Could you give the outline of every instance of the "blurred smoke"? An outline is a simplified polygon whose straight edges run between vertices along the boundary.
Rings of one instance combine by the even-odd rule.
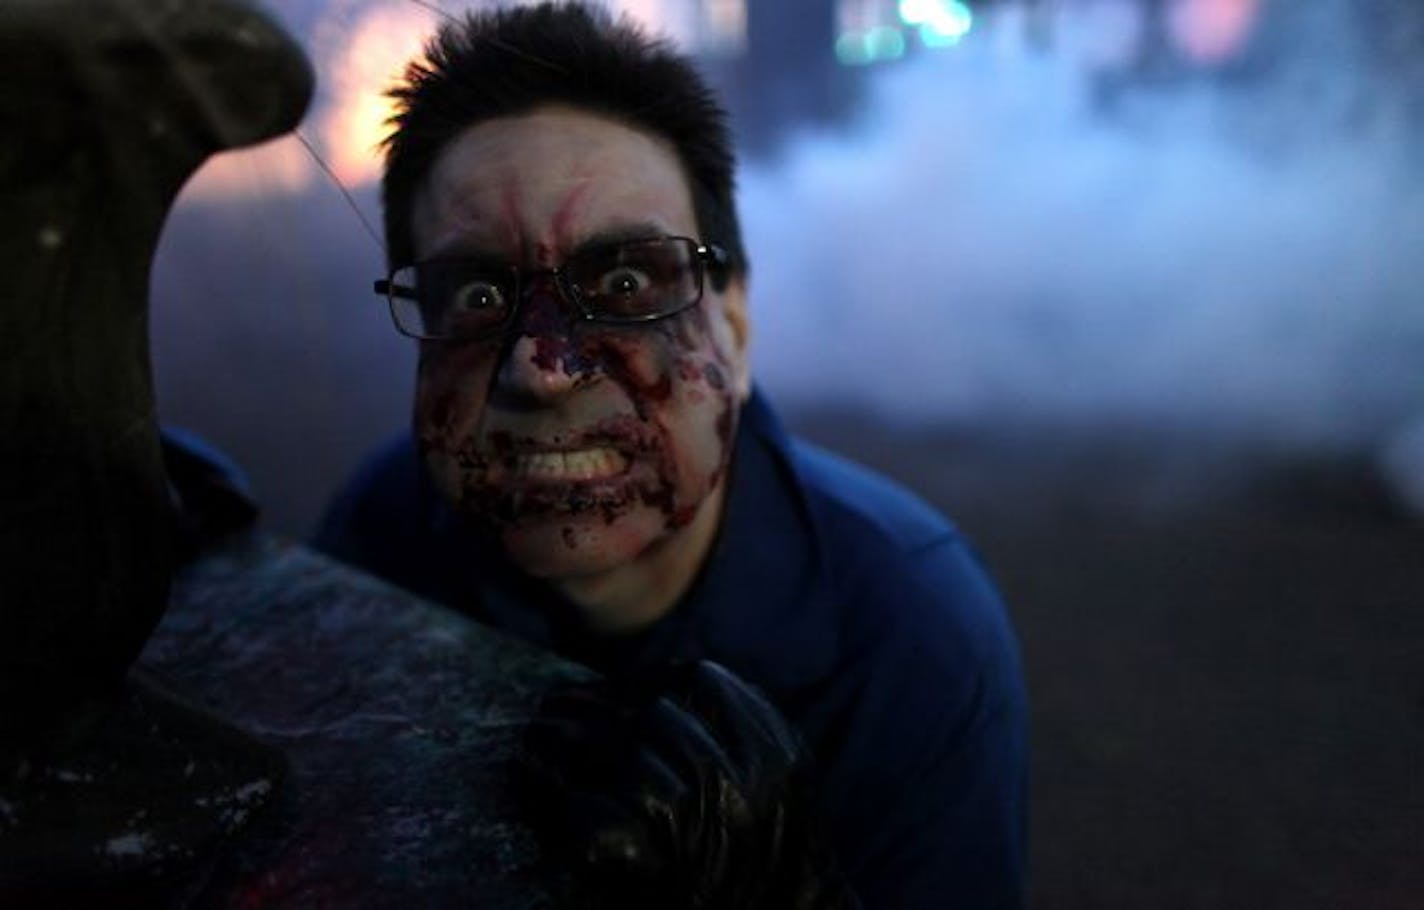
[[[1066,18],[1048,46],[1035,46],[1012,6],[953,51],[930,53],[869,73],[868,108],[849,130],[796,134],[775,157],[746,161],[740,197],[753,263],[754,357],[759,380],[789,408],[872,409],[909,423],[1011,427],[1048,440],[1061,431],[1161,428],[1171,439],[1235,437],[1299,449],[1375,451],[1398,484],[1424,482],[1424,454],[1408,428],[1424,420],[1424,260],[1415,251],[1424,229],[1419,130],[1397,76],[1380,68],[1362,16],[1341,0],[1311,0],[1262,29],[1244,63],[1213,78],[1144,79],[1101,72],[1114,38],[1070,25],[1093,5],[1061,5]],[[383,269],[382,253],[325,175],[295,165],[290,144],[276,156],[290,165],[288,179],[263,181],[275,153],[223,162],[206,193],[201,175],[170,220],[154,274],[154,352],[162,417],[205,433],[247,467],[274,527],[302,534],[337,482],[371,444],[406,424],[415,352],[393,329],[369,282]],[[318,68],[342,65],[341,29],[361,35],[375,0],[302,0],[279,9],[325,55]],[[329,78],[304,131],[318,147],[360,133],[332,128],[356,88]],[[369,220],[379,214],[371,184],[352,187]]]
[[[1140,86],[1104,99],[1104,79],[1068,53],[1038,52],[1011,21],[950,53],[928,54],[875,74],[869,110],[853,133],[802,135],[777,161],[754,164],[744,175],[742,197],[753,261],[758,375],[784,399],[870,406],[908,419],[1107,426],[1124,422],[1256,437],[1292,445],[1367,445],[1424,409],[1424,263],[1417,253],[1424,217],[1419,147],[1382,79],[1364,75],[1359,25],[1346,4],[1312,3],[1312,14],[1293,18],[1291,48],[1261,74]]]

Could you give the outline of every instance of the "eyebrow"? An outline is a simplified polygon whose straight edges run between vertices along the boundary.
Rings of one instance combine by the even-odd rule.
[[[629,242],[653,239],[672,235],[664,226],[651,221],[644,221],[613,226],[587,235],[568,251],[571,254],[595,248]]]
[[[584,237],[567,251],[566,256],[617,244],[674,236],[666,226],[654,221],[636,221],[614,225],[592,233]],[[476,247],[460,247],[441,252],[422,261],[426,262],[443,261],[468,261],[503,267],[515,265],[509,258],[499,253]]]

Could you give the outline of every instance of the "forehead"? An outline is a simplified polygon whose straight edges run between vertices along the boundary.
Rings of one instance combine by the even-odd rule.
[[[672,145],[654,134],[596,114],[565,107],[551,107],[516,116],[483,121],[462,132],[441,151],[414,199],[412,228],[417,256],[424,258],[468,249],[517,255],[548,248],[565,250],[592,235],[645,224],[665,233],[696,236],[695,218],[685,171]]]

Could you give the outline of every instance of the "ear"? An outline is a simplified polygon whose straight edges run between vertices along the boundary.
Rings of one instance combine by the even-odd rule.
[[[725,288],[718,294],[727,324],[731,331],[732,349],[728,354],[733,373],[732,382],[739,401],[744,401],[749,397],[751,388],[749,349],[751,331],[748,307],[746,280],[744,274],[730,278]]]

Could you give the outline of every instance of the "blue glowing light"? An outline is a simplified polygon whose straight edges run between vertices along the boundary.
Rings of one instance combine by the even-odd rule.
[[[837,59],[844,65],[865,65],[879,61],[901,58],[906,50],[906,39],[902,30],[894,26],[880,26],[864,32],[846,32],[838,37],[835,47]]]
[[[854,66],[869,64],[872,60],[862,32],[848,32],[840,35],[837,40],[835,46],[836,57],[841,64]]]
[[[928,47],[946,47],[955,45],[967,35],[973,27],[974,19],[972,11],[962,0],[899,0],[898,11],[900,18],[906,25],[916,27],[922,43]]]
[[[876,60],[895,59],[903,56],[906,48],[906,42],[901,29],[893,26],[879,26],[868,32],[866,36],[866,43],[871,51],[872,58]]]

